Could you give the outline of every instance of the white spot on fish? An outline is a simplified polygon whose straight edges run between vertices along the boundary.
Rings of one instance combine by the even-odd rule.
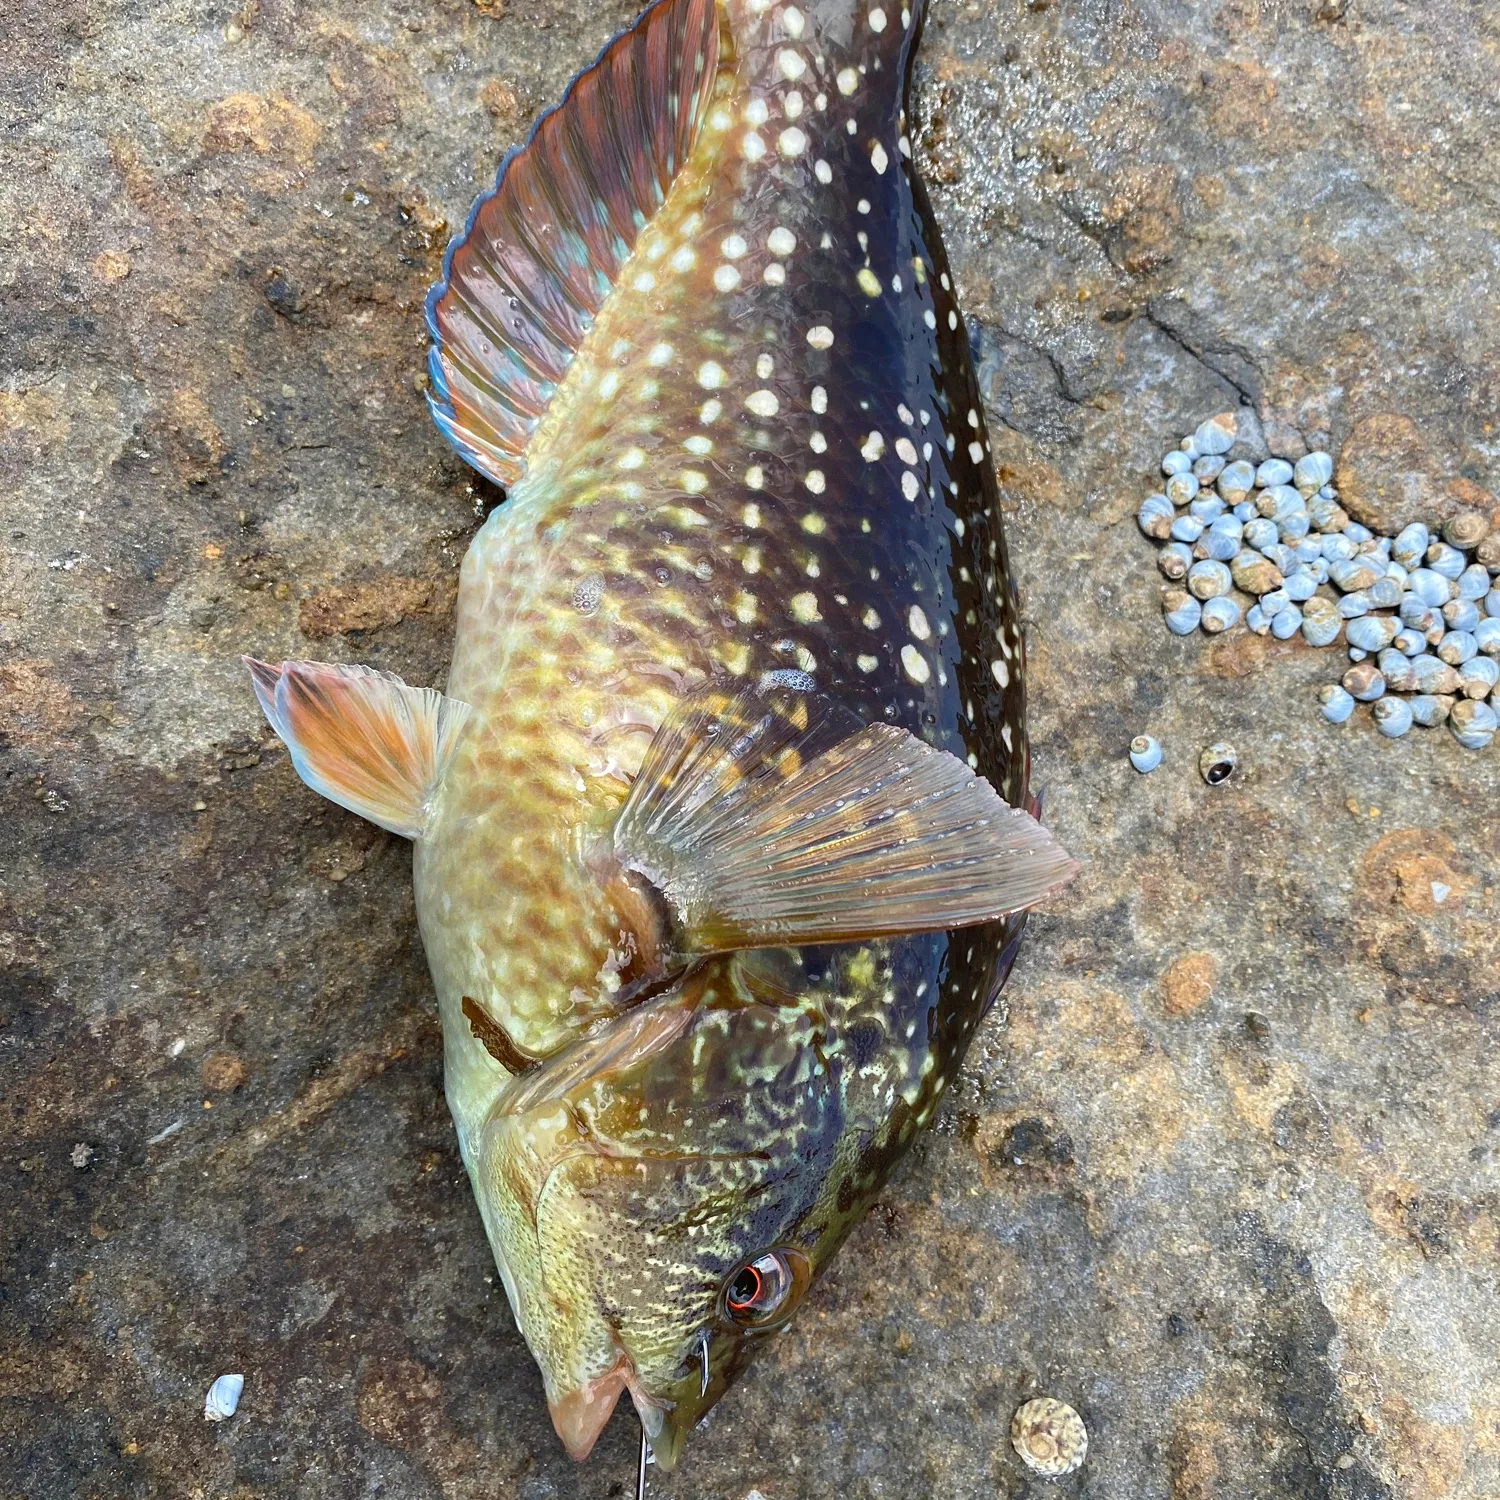
[[[779,226],[772,230],[767,239],[767,247],[773,254],[784,257],[789,256],[795,251],[797,242],[794,233],[785,227]]]
[[[820,494],[824,492],[826,487],[826,479],[824,474],[821,470],[813,469],[806,476],[804,482],[809,491],[815,494]]]
[[[881,622],[880,617],[874,607],[867,607],[862,618],[862,622],[869,630],[879,629]]]
[[[752,131],[746,133],[742,141],[741,148],[743,156],[751,162],[756,162],[763,158],[766,152],[765,142],[760,135]]]
[[[764,469],[759,465],[752,465],[746,472],[746,483],[749,488],[757,491],[763,488],[764,482]]]
[[[919,640],[928,640],[931,635],[931,630],[924,612],[919,606],[912,606],[909,611],[908,616],[909,627],[913,636]]]
[[[617,394],[620,386],[620,377],[618,372],[612,370],[607,372],[601,381],[598,393],[601,399],[610,400]]]
[[[862,267],[857,274],[856,279],[861,289],[871,298],[880,297],[882,289],[881,283],[872,271],[867,267]]]
[[[760,527],[762,516],[758,504],[750,503],[745,506],[742,511],[742,520],[747,527],[756,528]]]
[[[794,619],[800,623],[807,624],[816,623],[822,619],[816,595],[811,592],[800,592],[790,599],[790,611]]]
[[[689,451],[699,456],[705,456],[712,452],[713,446],[712,440],[704,436],[694,435],[685,440],[683,446]]]
[[[908,438],[902,436],[896,440],[894,447],[897,454],[905,464],[914,465],[918,462],[915,447]]]
[[[701,406],[699,416],[700,422],[706,425],[715,421],[722,412],[722,405],[716,398],[711,398]]]
[[[784,48],[777,55],[777,64],[782,75],[789,80],[796,80],[801,78],[807,70],[807,62],[795,49]]]
[[[713,285],[720,293],[728,293],[733,291],[741,285],[741,275],[733,265],[724,264],[717,267],[713,275]]]
[[[879,666],[879,659],[873,655],[861,654],[856,657],[856,664],[863,673],[871,673]]]
[[[640,468],[645,463],[645,453],[640,447],[632,446],[623,453],[617,461],[617,467],[622,469],[629,470]]]
[[[885,31],[887,20],[884,10],[878,6],[869,10],[868,17],[870,28],[877,33]]]
[[[779,139],[779,149],[784,156],[793,157],[800,155],[807,148],[808,140],[806,135],[799,127],[791,126],[781,132]]]
[[[910,469],[903,471],[901,481],[902,491],[907,500],[913,502],[917,499],[920,492],[920,485],[915,474]]]
[[[838,88],[843,95],[850,96],[857,90],[859,82],[858,74],[853,67],[846,67],[838,73],[836,80]]]
[[[700,367],[697,374],[698,383],[705,389],[719,389],[724,383],[725,373],[721,365],[713,361],[706,361]]]
[[[784,285],[786,280],[786,268],[779,262],[773,261],[767,264],[763,273],[763,280],[769,285],[778,287]]]
[[[821,454],[827,451],[828,446],[827,439],[821,431],[814,431],[809,438],[809,446],[813,452]]]
[[[991,663],[991,671],[998,685],[1003,688],[1007,687],[1009,682],[1009,670],[1005,661],[1001,659],[994,659]]]
[[[971,442],[968,446],[968,451],[972,461],[977,464],[983,460],[984,452],[982,445],[977,442]]]
[[[819,182],[826,185],[832,182],[832,169],[825,160],[819,159],[814,163],[814,173]]]
[[[878,174],[884,174],[889,164],[889,157],[881,144],[877,141],[873,146],[871,152],[871,162]]]
[[[931,675],[929,666],[917,648],[908,643],[902,646],[900,654],[904,669],[909,678],[920,685],[926,683]]]
[[[757,357],[756,366],[757,377],[761,379],[769,379],[774,371],[774,359],[769,353],[762,353]]]
[[[794,39],[800,39],[804,31],[804,18],[796,6],[787,6],[782,15],[782,23],[788,35]]]
[[[732,260],[740,258],[748,253],[748,244],[739,234],[731,234],[722,241],[720,246],[721,252],[727,259]]]
[[[680,272],[690,271],[696,263],[696,253],[690,246],[682,246],[674,254],[667,264],[674,270]]]
[[[826,389],[820,386],[815,386],[811,394],[811,407],[815,414],[826,414],[828,407],[828,401]]]
[[[808,330],[806,337],[808,343],[815,349],[825,350],[832,346],[834,339],[834,335],[831,329],[825,325],[818,325]]]
[[[706,492],[709,486],[709,481],[706,475],[698,471],[688,470],[682,473],[680,477],[682,488],[692,494],[700,494]]]
[[[883,435],[878,431],[872,431],[861,446],[861,453],[867,462],[875,462],[882,456],[885,446]]]
[[[673,352],[672,346],[665,343],[657,343],[649,352],[647,356],[647,363],[656,367],[664,367],[670,362]]]
[[[745,406],[755,415],[768,418],[776,415],[779,410],[779,399],[768,389],[754,391],[745,401]]]
[[[757,127],[765,124],[769,118],[769,109],[765,99],[757,96],[750,99],[743,112],[743,118],[747,124]]]

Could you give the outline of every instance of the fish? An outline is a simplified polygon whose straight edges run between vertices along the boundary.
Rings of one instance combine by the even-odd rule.
[[[1025,647],[987,431],[949,262],[912,154],[908,96],[923,7],[849,0],[655,0],[581,72],[477,201],[428,300],[430,413],[457,453],[504,492],[462,559],[451,666],[441,692],[357,665],[247,659],[261,707],[311,788],[412,842],[416,911],[443,1022],[446,1097],[494,1258],[563,1444],[582,1460],[627,1392],[659,1466],[675,1466],[688,1434],[791,1318],[938,1105],[1010,969],[1028,910],[1062,891],[1079,867],[1036,817],[1025,718]]]

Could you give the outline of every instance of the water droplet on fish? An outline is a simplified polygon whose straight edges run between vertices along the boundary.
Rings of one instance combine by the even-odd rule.
[[[597,573],[590,573],[575,583],[572,595],[572,604],[581,614],[590,615],[596,611],[602,598],[604,587],[604,579]]]

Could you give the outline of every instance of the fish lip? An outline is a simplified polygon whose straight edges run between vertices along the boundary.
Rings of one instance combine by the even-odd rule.
[[[653,1439],[662,1431],[666,1412],[665,1404],[650,1396],[645,1390],[628,1354],[622,1349],[612,1366],[601,1375],[558,1397],[549,1400],[549,1410],[555,1430],[573,1459],[580,1462],[588,1457],[614,1410],[621,1392],[628,1389],[648,1439]]]
[[[628,1357],[621,1351],[615,1363],[603,1374],[560,1396],[549,1400],[549,1410],[555,1430],[572,1458],[580,1462],[587,1458],[612,1414],[620,1394],[627,1386]]]

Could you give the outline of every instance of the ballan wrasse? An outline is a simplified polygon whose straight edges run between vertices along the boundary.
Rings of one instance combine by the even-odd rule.
[[[942,245],[911,157],[905,99],[920,13],[863,0],[658,0],[581,75],[478,202],[429,301],[432,413],[457,451],[508,493],[475,537],[462,566],[453,665],[444,695],[356,666],[251,663],[262,705],[309,786],[413,841],[417,912],[443,1015],[448,1095],[465,1161],[515,1316],[539,1365],[557,1432],[581,1459],[627,1390],[660,1464],[675,1464],[686,1434],[742,1371],[766,1332],[783,1325],[929,1117],[1009,969],[1027,908],[1060,890],[1077,868],[1029,811],[1023,645],[979,398]]]

